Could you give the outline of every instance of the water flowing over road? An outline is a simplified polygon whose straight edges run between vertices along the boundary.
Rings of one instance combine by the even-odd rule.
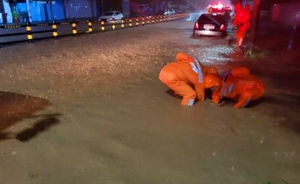
[[[1,83],[0,104],[0,183],[7,184],[72,184],[94,184],[98,183],[115,184],[281,184],[296,184],[300,181],[299,88],[286,83],[284,76],[288,72],[284,66],[279,69],[277,64],[255,60],[244,60],[242,55],[235,52],[234,48],[227,45],[230,37],[220,38],[203,37],[191,38],[195,15],[187,19],[112,32],[83,35],[76,37],[68,37],[55,40],[44,40],[36,43],[16,45],[0,49],[0,79]],[[196,103],[194,107],[182,107],[179,99],[171,95],[167,87],[158,80],[159,71],[166,64],[175,60],[175,54],[180,51],[185,52],[200,60],[205,65],[215,65],[219,72],[234,66],[248,66],[251,71],[265,82],[266,92],[264,99],[240,110],[233,109],[234,102],[228,102],[222,107],[210,104],[210,99]],[[297,73],[296,69],[289,73]]]

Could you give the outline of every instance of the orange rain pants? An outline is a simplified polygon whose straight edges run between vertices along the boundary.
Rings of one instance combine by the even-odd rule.
[[[248,22],[244,24],[243,23],[240,27],[239,25],[236,35],[237,39],[237,44],[238,46],[242,46],[242,44],[244,40],[247,30],[248,29],[250,28],[250,23]]]
[[[231,69],[231,73],[226,79],[226,80],[217,91],[213,91],[213,101],[214,103],[218,103],[220,99],[220,98],[225,97],[237,100],[238,102],[233,106],[237,109],[244,107],[250,103],[250,101],[256,100],[262,97],[264,93],[264,85],[262,81],[257,78],[253,75],[252,76],[247,68],[239,67],[241,68],[235,68]]]
[[[205,67],[200,63],[197,64],[194,58],[184,53],[180,52],[176,55],[176,62],[170,63],[163,67],[159,75],[159,79],[177,94],[184,98],[182,100],[180,105],[189,106],[193,106],[196,98],[202,102],[205,98],[205,90],[203,84],[203,76],[209,73],[217,74],[216,69],[212,67],[208,68]]]

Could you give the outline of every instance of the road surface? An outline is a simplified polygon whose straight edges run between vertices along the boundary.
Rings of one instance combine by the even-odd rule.
[[[191,38],[194,18],[113,32],[83,35],[76,37],[67,37],[56,40],[46,40],[31,44],[26,43],[0,49],[0,119],[0,183],[7,184],[69,184],[96,184],[100,183],[113,184],[261,184],[296,184],[300,182],[299,90],[293,74],[297,74],[298,68],[272,60],[245,59],[228,44],[229,38]],[[229,102],[221,107],[211,104],[209,99],[192,107],[182,107],[179,99],[172,96],[167,87],[158,80],[159,71],[166,64],[175,60],[175,54],[180,51],[185,52],[199,59],[205,65],[215,65],[220,72],[234,66],[248,66],[255,75],[263,80],[266,86],[266,93],[264,99],[240,110],[233,109],[234,102]]]

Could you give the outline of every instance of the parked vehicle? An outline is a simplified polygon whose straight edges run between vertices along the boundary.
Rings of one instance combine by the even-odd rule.
[[[124,18],[124,16],[121,12],[117,11],[108,11],[104,13],[97,19],[100,21],[104,21],[109,22],[111,23],[114,19],[114,21],[119,22]]]
[[[227,24],[228,22],[225,17],[224,15],[207,13],[205,13],[201,15],[200,16],[196,22],[195,21],[193,32],[193,36],[199,36],[203,35],[208,36],[222,36],[226,35]]]
[[[223,8],[227,13],[231,15],[233,12],[233,8],[230,6],[224,6]]]
[[[224,6],[224,5],[220,3],[217,5],[209,5],[207,8],[206,13],[216,14],[220,15],[224,15],[225,17],[225,18],[229,19],[232,14],[233,13],[232,8],[231,6]]]
[[[164,13],[164,15],[172,15],[176,13],[174,9],[166,9]]]

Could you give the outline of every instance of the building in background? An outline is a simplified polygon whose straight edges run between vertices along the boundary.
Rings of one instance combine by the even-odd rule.
[[[30,22],[46,22],[50,21],[63,20],[65,19],[64,12],[63,4],[63,0],[48,0],[40,1],[42,0],[36,1],[38,0],[32,0],[26,5],[25,3],[20,6],[24,11],[30,9],[29,10],[28,17]],[[26,15],[25,12],[24,15]],[[22,20],[25,21],[25,20],[26,19]]]
[[[65,0],[64,4],[65,12],[65,18],[68,19],[96,19],[97,21],[98,15],[97,11],[98,12],[100,8],[98,7],[97,2],[96,0]]]
[[[131,4],[131,0],[0,0],[0,23],[14,23],[37,22],[47,22],[64,20],[83,19],[90,19],[97,20],[100,15],[104,12],[113,10],[120,11],[127,17],[131,16],[130,13]],[[156,2],[156,0],[145,0],[147,1]]]
[[[295,25],[300,26],[300,2],[298,1],[293,1],[295,2],[291,2],[285,3],[286,2],[281,3],[281,2],[273,4],[270,10],[270,18],[274,26],[276,24],[282,27],[287,26],[291,26]]]
[[[0,23],[4,23],[35,22],[45,22],[57,20],[63,20],[65,19],[64,12],[64,0],[0,0],[0,11],[1,15],[0,18]],[[2,10],[1,8],[1,4],[3,8]]]
[[[163,14],[164,10],[166,9],[167,1],[157,0],[131,0],[130,5],[130,12],[131,16],[151,16],[161,14]]]
[[[89,19],[96,18],[99,10],[96,0],[0,0],[0,12],[1,14],[0,19],[0,23],[38,22],[47,22],[64,20],[69,19]]]
[[[0,0],[0,23],[9,23],[13,22],[12,13],[10,6],[10,2],[5,0]]]
[[[125,17],[129,17],[130,15],[130,0],[122,0],[122,12]]]

